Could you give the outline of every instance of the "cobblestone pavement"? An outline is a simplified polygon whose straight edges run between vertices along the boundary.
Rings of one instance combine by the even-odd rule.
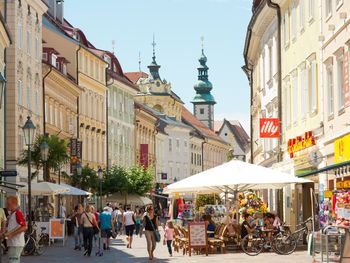
[[[125,238],[120,238],[112,242],[111,250],[104,253],[103,257],[98,257],[94,256],[88,257],[84,257],[81,251],[73,251],[73,242],[72,238],[64,247],[61,243],[57,243],[53,246],[49,247],[42,256],[30,256],[21,258],[23,263],[56,263],[67,262],[80,263],[84,262],[93,263],[97,262],[110,263],[124,263],[135,262],[139,263],[144,262],[175,262],[185,262],[194,263],[198,262],[202,263],[220,261],[234,262],[243,263],[247,262],[272,263],[277,263],[281,262],[286,263],[312,263],[312,258],[308,256],[306,251],[300,251],[288,256],[282,256],[271,253],[264,253],[254,257],[247,256],[243,253],[233,252],[233,253],[209,255],[208,257],[195,255],[191,257],[187,255],[183,256],[182,254],[175,253],[173,257],[168,257],[167,248],[161,243],[159,243],[155,253],[156,259],[152,261],[148,260],[146,249],[146,241],[144,237],[142,238],[136,237],[132,250],[125,247]]]

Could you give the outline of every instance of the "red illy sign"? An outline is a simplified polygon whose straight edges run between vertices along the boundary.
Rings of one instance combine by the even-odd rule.
[[[264,118],[260,119],[260,138],[278,138],[280,135],[280,123],[279,119],[275,118]]]

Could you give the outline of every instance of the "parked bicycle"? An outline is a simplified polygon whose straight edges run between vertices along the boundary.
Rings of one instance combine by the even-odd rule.
[[[46,246],[48,246],[50,241],[49,239],[49,235],[43,232],[46,230],[46,227],[41,227],[41,232],[39,236],[36,234],[38,226],[34,223],[32,227],[32,232],[30,233],[26,232],[25,235],[25,245],[22,254],[24,256],[36,254],[34,255],[42,255],[45,251]]]

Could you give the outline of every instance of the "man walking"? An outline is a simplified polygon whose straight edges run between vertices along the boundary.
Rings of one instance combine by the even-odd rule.
[[[9,241],[7,242],[9,249],[8,253],[9,259],[9,263],[20,263],[20,258],[23,248],[25,245],[24,233],[27,229],[27,225],[24,218],[22,213],[19,209],[18,198],[14,196],[8,196],[6,202],[9,213],[7,231],[5,237]]]
[[[112,231],[114,231],[113,220],[111,213],[109,211],[109,207],[104,207],[103,211],[100,215],[99,222],[100,220],[101,236],[104,241],[103,245],[103,249],[105,250],[109,250],[110,249],[109,245],[110,239],[112,235]]]

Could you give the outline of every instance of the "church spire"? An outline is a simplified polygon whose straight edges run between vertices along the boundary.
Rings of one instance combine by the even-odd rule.
[[[152,61],[151,63],[148,67],[151,75],[153,79],[160,79],[159,73],[159,69],[161,66],[157,64],[156,59],[155,48],[156,44],[155,41],[155,37],[153,34],[153,43],[152,41],[153,51]]]

